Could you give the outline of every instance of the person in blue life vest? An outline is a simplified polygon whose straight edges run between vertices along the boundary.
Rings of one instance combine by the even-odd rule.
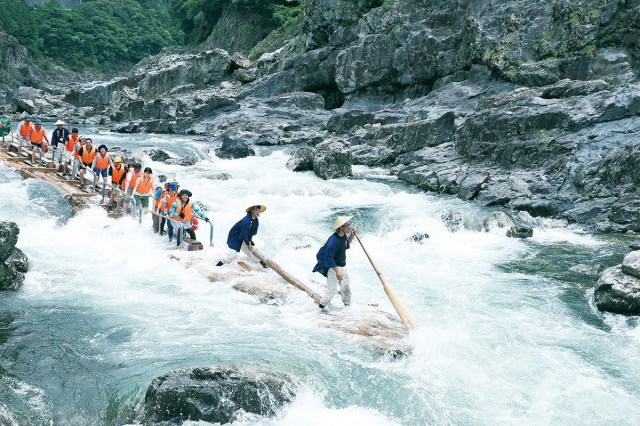
[[[255,244],[252,239],[257,233],[259,225],[259,215],[266,210],[266,206],[257,204],[251,206],[246,209],[246,215],[231,228],[228,235],[227,242],[229,250],[226,256],[218,262],[216,266],[222,266],[233,261],[241,250],[253,260],[252,252],[254,251]],[[265,268],[269,267],[262,261],[259,263]]]
[[[345,306],[349,306],[351,302],[351,291],[349,277],[346,268],[346,252],[349,248],[355,235],[356,229],[351,227],[350,221],[353,216],[339,216],[336,220],[333,227],[334,232],[320,249],[316,255],[317,263],[313,269],[313,272],[318,272],[327,278],[327,286],[326,291],[319,304],[319,308],[323,309],[330,304],[337,291],[338,283],[340,286],[340,295]],[[352,232],[347,236],[348,231]]]

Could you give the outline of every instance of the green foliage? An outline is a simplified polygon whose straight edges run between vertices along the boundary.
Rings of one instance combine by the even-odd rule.
[[[2,11],[0,14],[0,29],[9,34],[17,38],[21,44],[29,48],[33,52],[36,42],[34,36],[37,32],[34,16],[23,0],[2,0]]]
[[[28,48],[35,63],[47,70],[51,70],[51,60],[74,70],[82,70],[92,68],[97,71],[114,71],[137,62],[146,56],[158,53],[162,48],[179,43],[182,34],[172,27],[168,10],[162,8],[161,4],[147,0],[95,0],[77,4],[71,9],[62,8],[57,0],[53,1],[29,11],[21,0],[6,0],[11,3],[11,11],[4,10],[2,15],[12,19],[17,17],[13,25],[2,22],[3,29],[14,36]]]
[[[241,9],[249,10],[264,17],[266,24],[280,26],[297,16],[301,11],[300,0],[170,0],[174,18],[185,35],[185,43],[195,44],[204,41],[210,34],[225,9],[233,5]]]

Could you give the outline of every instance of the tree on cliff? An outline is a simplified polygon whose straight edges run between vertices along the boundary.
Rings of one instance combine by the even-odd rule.
[[[209,36],[225,8],[232,6],[251,11],[264,16],[267,25],[280,25],[292,16],[299,13],[301,1],[297,0],[170,0],[174,18],[185,35],[185,43],[198,43],[203,41]]]

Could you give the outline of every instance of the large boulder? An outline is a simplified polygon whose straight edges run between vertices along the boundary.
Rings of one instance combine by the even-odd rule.
[[[227,131],[221,136],[223,141],[222,146],[216,150],[216,154],[219,158],[228,159],[244,158],[250,156],[255,156],[255,151],[245,141],[245,132],[229,130]]]
[[[334,178],[352,176],[351,152],[346,144],[341,141],[330,140],[319,144],[316,148],[313,157],[313,169],[315,174],[325,180]]]
[[[0,221],[0,263],[4,263],[9,257],[12,253],[16,245],[18,238],[19,232],[20,232],[19,228],[15,222],[4,221]]]
[[[284,405],[294,398],[296,385],[293,378],[287,375],[273,372],[271,368],[263,369],[253,366],[211,366],[179,369],[153,380],[148,389],[144,398],[143,417],[143,424],[181,424],[185,421],[202,421],[223,424],[232,422],[243,413],[252,413],[267,417],[271,417]]]
[[[24,279],[24,274],[28,269],[28,259],[21,250],[15,247],[18,239],[19,230],[18,226],[14,222],[0,221],[0,290],[15,290],[20,287]]]
[[[635,276],[624,273],[621,264],[605,270],[600,277],[597,282],[594,294],[594,300],[598,310],[621,314],[632,315],[640,315],[640,279]]]
[[[293,155],[287,162],[286,167],[293,171],[304,171],[313,170],[313,156],[314,150],[309,147],[304,147],[297,150]]]

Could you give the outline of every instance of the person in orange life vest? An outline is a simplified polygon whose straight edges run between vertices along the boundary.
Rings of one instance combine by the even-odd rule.
[[[137,206],[143,206],[145,215],[148,211],[149,203],[149,197],[153,196],[153,179],[152,170],[149,166],[144,169],[143,175],[139,177],[134,187],[133,194],[136,201]]]
[[[163,186],[159,186],[155,188],[154,195],[154,201],[152,210],[153,214],[152,219],[154,233],[158,233],[160,229],[160,220],[162,216],[162,211],[161,213],[160,208],[162,201],[162,195],[167,192],[167,189],[169,182],[165,182]]]
[[[223,264],[232,262],[238,255],[241,250],[253,260],[252,254],[255,244],[252,239],[257,233],[259,226],[258,216],[267,209],[265,205],[252,205],[245,210],[247,214],[231,228],[228,234],[227,243],[229,249],[227,255],[215,265],[222,266]],[[269,267],[261,260],[260,264],[265,268]]]
[[[171,221],[167,219],[169,211],[174,202],[178,198],[177,193],[179,186],[177,182],[172,182],[167,184],[167,190],[162,193],[161,198],[161,202],[159,206],[159,211],[163,214],[162,218],[159,231],[161,236],[163,235],[165,222],[167,223],[167,229],[170,243],[172,241],[173,233],[173,227]]]
[[[85,176],[84,176],[86,168],[91,168],[93,164],[93,161],[97,153],[96,149],[92,145],[92,141],[90,138],[86,138],[86,142],[85,146],[80,147],[77,153],[80,162],[79,167],[79,171],[80,183],[79,188],[82,189],[86,186],[84,184]]]
[[[45,142],[49,144],[49,140],[44,129],[42,127],[40,119],[36,119],[33,124],[35,124],[28,133],[27,138],[31,143],[32,149],[32,163],[35,159],[36,150],[40,150],[43,154],[46,147],[46,145],[43,141],[43,139],[47,141]]]
[[[80,159],[78,153],[80,149],[86,146],[86,138],[80,136],[78,140],[74,146],[73,151],[73,155],[74,159],[72,177],[74,179],[78,179],[80,170],[79,169],[80,163]]]
[[[131,198],[133,198],[133,192],[136,185],[141,175],[142,165],[139,163],[129,164],[128,170],[126,174],[122,176],[120,183],[122,189],[124,193],[123,206],[123,210],[126,215],[128,206],[131,201]]]
[[[107,188],[106,187],[108,183],[108,172],[112,164],[112,161],[110,157],[107,153],[108,149],[103,143],[98,149],[97,153],[94,157],[92,164],[92,168],[96,177],[94,180],[94,185],[93,189],[95,192],[95,185],[102,175],[103,187]]]
[[[16,133],[20,146],[24,142],[28,141],[27,137],[33,126],[30,115],[26,115],[22,121],[20,121]]]
[[[209,220],[191,200],[192,193],[189,191],[184,189],[179,192],[178,197],[173,203],[169,212],[169,217],[172,223],[174,229],[179,230],[182,226],[189,235],[191,239],[196,240],[196,235],[192,228],[192,218],[195,216],[209,222]],[[181,238],[177,238],[177,249],[182,248],[179,244]]]
[[[65,165],[63,174],[65,177],[68,173],[68,166],[74,159],[74,150],[75,146],[79,141],[78,128],[73,128],[71,133],[67,138],[66,142],[64,143],[62,156],[65,158],[64,163]]]
[[[56,153],[60,152],[61,153],[69,135],[69,130],[64,128],[64,121],[58,120],[55,124],[57,128],[53,130],[51,140],[51,144],[54,150],[52,156],[55,162]],[[62,161],[61,155],[58,162]],[[58,151],[58,146],[60,146],[60,151]]]
[[[108,206],[108,210],[112,209],[114,200],[116,195],[116,189],[126,172],[125,168],[122,164],[122,160],[120,156],[113,158],[113,164],[108,170],[108,175],[111,176],[111,194],[109,200]]]

